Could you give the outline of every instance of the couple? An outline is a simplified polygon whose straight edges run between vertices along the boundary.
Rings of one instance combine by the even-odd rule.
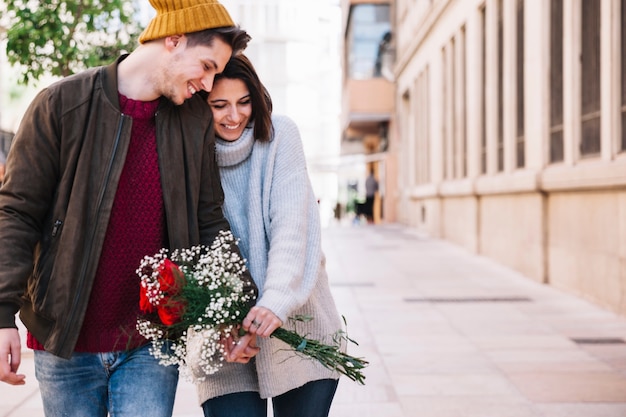
[[[135,271],[143,255],[156,253],[161,247],[184,248],[199,244],[210,244],[219,231],[232,228],[251,272],[243,279],[258,292],[257,302],[244,320],[242,341],[228,352],[227,365],[198,385],[198,394],[205,416],[266,416],[268,398],[272,398],[275,416],[327,416],[339,377],[312,361],[285,361],[276,342],[267,336],[294,314],[308,314],[315,318],[300,330],[318,339],[335,332],[341,325],[327,282],[320,240],[320,226],[316,201],[309,181],[298,130],[288,118],[271,116],[271,100],[249,61],[241,53],[250,37],[235,25],[224,7],[215,0],[150,0],[158,13],[140,37],[140,47],[108,67],[92,69],[68,78],[42,91],[29,107],[8,156],[5,182],[0,190],[0,381],[15,385],[25,384],[24,375],[19,374],[21,343],[14,319],[18,311],[28,330],[27,345],[35,350],[35,370],[47,416],[171,416],[178,378],[178,369],[159,365],[133,327],[138,313],[139,281]]]

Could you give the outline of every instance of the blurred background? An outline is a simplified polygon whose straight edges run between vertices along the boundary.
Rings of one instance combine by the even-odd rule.
[[[254,37],[247,51],[274,99],[276,112],[291,115],[301,129],[313,185],[320,202],[320,211],[325,226],[400,223],[421,234],[448,241],[520,272],[530,279],[568,291],[622,315],[626,313],[626,0],[235,0],[223,1],[235,20]],[[91,18],[71,6],[77,2],[57,1],[2,1],[0,12],[0,149],[7,150],[22,113],[35,93],[60,75],[46,69],[24,81],[23,68],[40,69],[38,61],[27,61],[29,38],[40,41],[29,50],[74,59],[74,69],[91,62],[87,53],[72,55],[66,45],[100,44],[95,54],[110,60],[125,48],[152,16],[147,0],[105,2],[118,10],[99,14],[96,1],[82,2],[94,6]],[[365,180],[371,171],[378,182],[373,222],[365,222],[358,209],[365,199]],[[58,33],[75,34],[83,25],[93,29],[71,41],[48,42]],[[117,36],[118,50],[99,43]]]

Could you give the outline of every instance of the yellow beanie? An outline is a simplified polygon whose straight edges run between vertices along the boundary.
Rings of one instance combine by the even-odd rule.
[[[215,28],[234,26],[234,23],[224,6],[215,0],[149,0],[157,13],[138,39],[140,43],[173,35],[189,33]]]

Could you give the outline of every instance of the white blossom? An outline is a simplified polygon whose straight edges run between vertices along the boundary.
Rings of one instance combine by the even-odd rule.
[[[182,376],[198,380],[217,371],[224,363],[224,337],[238,326],[244,317],[244,311],[240,309],[241,303],[246,303],[252,300],[254,294],[244,293],[244,284],[241,277],[246,270],[246,261],[231,249],[238,243],[230,231],[221,231],[210,247],[199,245],[184,249],[177,249],[170,252],[164,248],[154,255],[144,257],[140,263],[137,273],[148,300],[155,308],[166,302],[169,295],[164,293],[159,281],[159,270],[164,261],[168,259],[177,265],[186,279],[185,288],[193,288],[201,291],[204,308],[197,309],[187,303],[186,312],[200,311],[198,317],[185,317],[188,321],[184,331],[171,335],[172,328],[164,325],[152,316],[138,318],[136,328],[141,335],[152,342],[151,353],[163,365],[178,365]],[[194,353],[193,370],[189,369],[187,361],[190,350]]]

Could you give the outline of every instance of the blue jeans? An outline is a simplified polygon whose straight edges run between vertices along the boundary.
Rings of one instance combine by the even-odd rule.
[[[168,417],[172,415],[178,379],[178,371],[176,367],[159,365],[157,360],[148,352],[149,345],[134,350],[102,353],[74,353],[70,360],[63,359],[44,351],[34,351],[35,372],[39,385],[46,417],[104,417],[108,414],[112,417],[135,417],[139,416]]]
[[[294,389],[272,399],[274,417],[327,417],[338,385],[338,380],[326,379],[310,382],[301,387]],[[203,411],[205,417],[267,417],[267,400],[261,398],[257,392],[242,392],[222,396],[211,399],[202,404]]]

